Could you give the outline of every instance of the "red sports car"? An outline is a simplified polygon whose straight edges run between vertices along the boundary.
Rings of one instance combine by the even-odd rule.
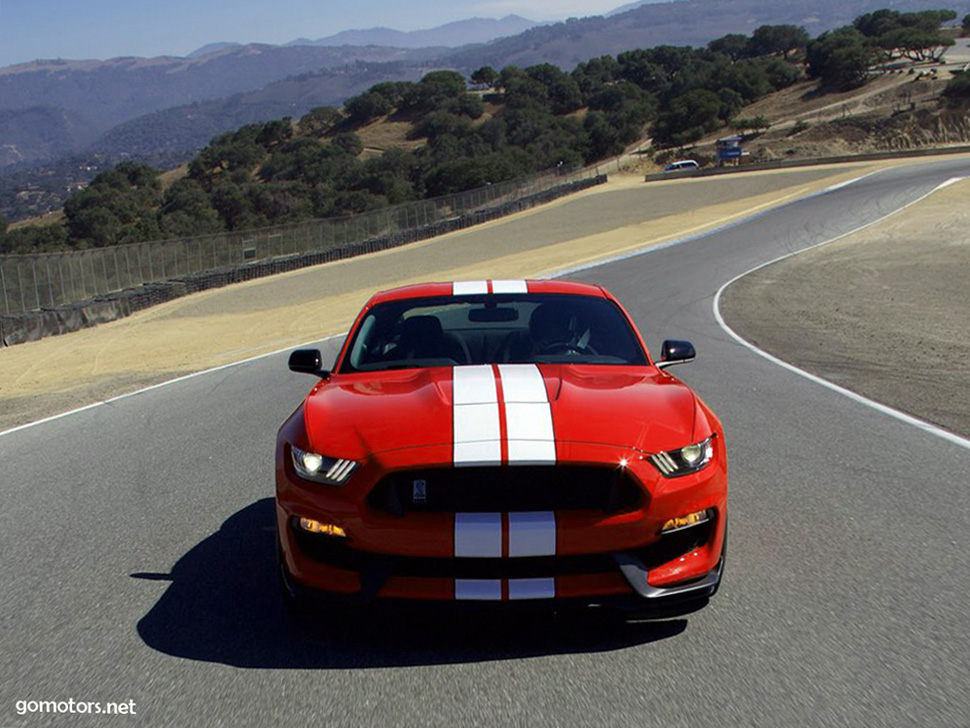
[[[727,463],[721,422],[691,389],[664,369],[695,357],[689,341],[665,341],[660,361],[653,362],[628,314],[609,292],[598,286],[560,281],[497,280],[416,285],[375,294],[358,316],[330,372],[323,369],[319,350],[294,350],[289,369],[321,378],[279,431],[276,452],[276,512],[283,595],[300,603],[319,596],[336,602],[496,602],[541,605],[610,605],[646,613],[686,612],[703,605],[718,587],[723,569],[726,526]]]

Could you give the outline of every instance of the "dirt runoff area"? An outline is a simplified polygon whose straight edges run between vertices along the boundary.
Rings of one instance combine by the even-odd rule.
[[[779,358],[834,383],[966,437],[970,435],[970,208],[970,179],[942,188],[904,211],[851,236],[767,266],[739,280],[726,290],[720,306],[725,320],[742,337]]]
[[[884,164],[842,165],[644,184],[641,176],[615,176],[608,184],[512,217],[395,250],[319,266],[178,299],[100,327],[0,350],[0,427],[2,431],[184,375],[317,340],[346,331],[358,309],[377,290],[418,281],[534,277],[710,229],[867,173]],[[732,319],[758,317],[763,309],[757,301],[753,309],[738,309]]]

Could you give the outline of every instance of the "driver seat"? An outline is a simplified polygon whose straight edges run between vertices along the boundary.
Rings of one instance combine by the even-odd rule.
[[[499,360],[508,363],[521,363],[532,362],[543,349],[554,344],[575,344],[581,337],[577,335],[577,319],[570,306],[560,302],[546,302],[538,306],[531,314],[528,325],[528,331],[521,330],[512,332],[507,335],[499,350]],[[589,334],[588,329],[583,336],[588,340]]]

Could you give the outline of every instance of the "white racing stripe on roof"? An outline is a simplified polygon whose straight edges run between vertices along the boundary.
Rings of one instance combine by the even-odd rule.
[[[525,280],[492,280],[492,290],[494,294],[501,294],[528,293],[528,288]]]
[[[472,295],[488,294],[488,281],[466,281],[462,282],[453,282],[453,296]]]

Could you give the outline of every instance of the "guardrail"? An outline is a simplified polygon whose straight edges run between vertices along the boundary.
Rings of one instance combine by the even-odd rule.
[[[334,250],[363,241],[424,229],[446,220],[532,196],[561,185],[595,177],[598,173],[595,168],[568,172],[553,170],[526,178],[490,185],[463,193],[385,208],[362,214],[336,218],[317,219],[281,226],[188,238],[140,243],[68,252],[0,256],[0,314],[5,316],[62,306],[124,290],[215,270],[304,253]]]
[[[137,280],[133,272],[148,270],[150,276],[158,267],[165,279],[148,280],[59,304],[0,316],[0,346],[8,346],[103,323],[186,294],[403,245],[497,219],[607,181],[606,175],[593,168],[565,174],[557,173],[499,185],[461,196],[466,201],[478,199],[482,202],[459,213],[454,206],[440,204],[450,197],[338,220],[319,220],[312,226],[300,225],[251,231],[261,236],[247,237],[246,232],[177,242],[186,243],[224,242],[223,247],[174,248],[157,242],[77,253],[6,257],[32,260],[27,273],[35,273],[40,263],[47,264],[59,256],[69,256],[69,265],[91,253],[101,253],[102,275],[82,265],[77,269],[78,277],[91,276],[96,286]],[[59,262],[39,279],[51,289]],[[414,215],[415,225],[397,228],[393,222]],[[126,269],[134,257],[137,264],[131,273]],[[152,246],[162,247],[153,256]],[[206,266],[210,259],[219,266]]]

